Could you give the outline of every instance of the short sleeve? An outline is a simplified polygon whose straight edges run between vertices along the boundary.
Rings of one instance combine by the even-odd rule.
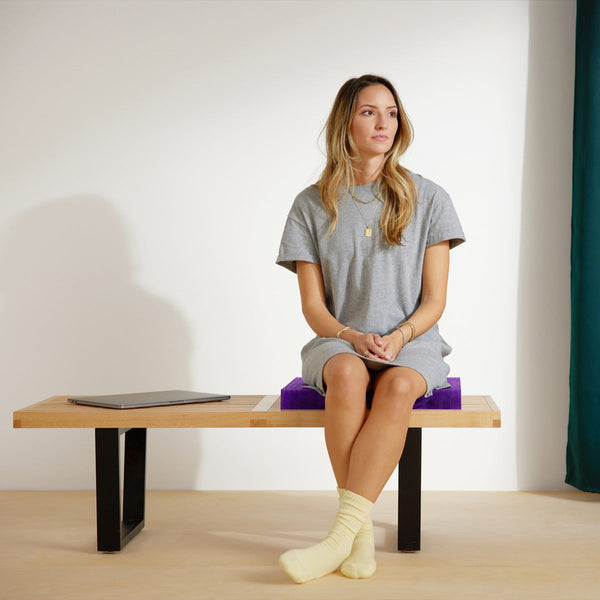
[[[445,241],[449,241],[450,249],[462,244],[466,239],[461,225],[459,219],[449,195],[443,189],[438,188],[433,197],[431,216],[427,237],[426,245],[429,246]]]
[[[276,263],[296,273],[296,260],[305,261],[313,263],[320,264],[320,257],[308,224],[304,219],[302,214],[298,214],[296,201],[288,216],[282,237]]]

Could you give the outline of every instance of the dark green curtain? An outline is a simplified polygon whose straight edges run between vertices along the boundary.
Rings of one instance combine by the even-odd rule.
[[[572,228],[571,257],[571,321],[570,404],[568,432],[566,482],[582,490],[600,493],[600,0],[577,0],[574,132],[573,145]]]

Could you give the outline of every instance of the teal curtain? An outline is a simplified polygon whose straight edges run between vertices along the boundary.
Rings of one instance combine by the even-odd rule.
[[[571,259],[571,321],[570,402],[568,433],[566,482],[582,490],[600,493],[600,0],[577,0],[574,131],[573,148],[572,226]]]

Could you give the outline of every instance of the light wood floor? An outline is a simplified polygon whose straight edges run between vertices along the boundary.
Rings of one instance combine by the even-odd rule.
[[[304,585],[293,584],[276,564],[280,553],[292,547],[303,547],[319,541],[329,528],[337,502],[336,492],[148,492],[145,529],[120,553],[98,553],[95,549],[95,500],[93,492],[0,492],[0,596],[1,600],[180,599],[350,599],[371,600],[402,599],[516,599],[551,598],[571,600],[600,598],[600,495],[577,493],[550,493],[424,492],[422,550],[409,555],[396,552],[396,493],[385,492],[374,507],[378,570],[371,580],[354,581],[335,574]]]

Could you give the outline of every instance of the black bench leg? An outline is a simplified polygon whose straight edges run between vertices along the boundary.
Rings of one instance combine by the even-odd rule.
[[[120,551],[144,526],[145,484],[146,440],[146,429],[111,429],[97,428],[95,432],[96,466],[97,534],[97,546],[99,551]],[[120,477],[119,446],[121,433],[125,433],[123,516],[121,519]]]
[[[413,552],[420,550],[421,519],[421,468],[422,446],[422,428],[409,428],[403,453],[399,463],[398,472],[398,551]]]

